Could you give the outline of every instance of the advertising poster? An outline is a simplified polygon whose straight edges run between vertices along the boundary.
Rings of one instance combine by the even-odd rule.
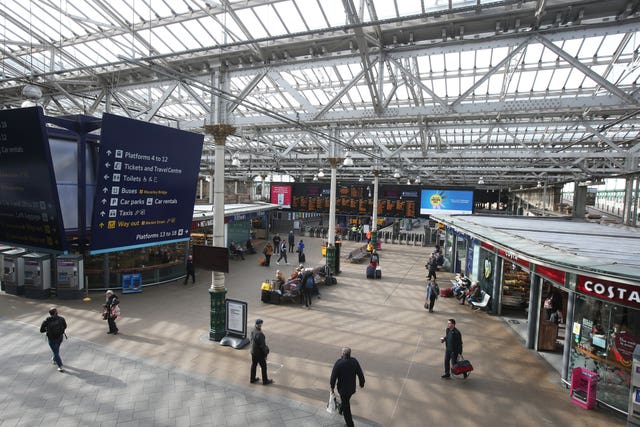
[[[202,135],[108,114],[103,114],[97,179],[92,220],[92,234],[90,253],[94,254],[187,240],[189,239],[204,135]]]
[[[291,193],[292,185],[283,185],[271,184],[271,203],[276,204],[282,207],[287,209],[291,207],[292,191]]]
[[[421,215],[438,214],[473,214],[473,191],[469,190],[453,190],[431,189],[421,189],[420,212]]]

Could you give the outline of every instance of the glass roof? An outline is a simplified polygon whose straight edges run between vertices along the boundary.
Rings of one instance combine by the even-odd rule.
[[[340,167],[340,179],[354,179],[378,169],[387,180],[397,168],[401,174],[400,183],[420,177],[423,183],[475,187],[481,176],[484,189],[534,185],[539,181],[558,183],[638,173],[638,140],[640,23],[623,0],[544,2],[533,0],[112,0],[74,0],[40,1],[0,0],[2,40],[1,108],[13,108],[35,101],[50,115],[113,113],[201,132],[203,124],[230,123],[238,130],[227,139],[226,152],[239,157],[244,167],[228,170],[230,176],[265,175],[278,169],[298,179],[310,179],[319,167],[328,167],[327,158],[342,158],[349,150],[355,166]],[[208,135],[202,166],[203,174],[213,169],[212,140]],[[26,87],[38,86],[43,94],[36,99]]]

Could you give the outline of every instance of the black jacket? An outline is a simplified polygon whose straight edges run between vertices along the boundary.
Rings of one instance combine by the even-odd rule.
[[[61,316],[60,316],[54,315],[56,316],[51,316],[44,320],[41,326],[40,330],[41,334],[46,332],[47,337],[52,338],[57,338],[64,334],[65,329],[66,331],[67,325],[65,319]],[[62,323],[63,328],[62,329],[62,334],[61,334],[54,336],[51,332],[48,327],[49,323],[55,319],[60,319]]]
[[[461,334],[458,329],[454,327],[453,329],[446,328],[445,334],[446,352],[453,352],[457,354],[462,354],[463,350],[463,345],[462,341]]]
[[[333,390],[337,382],[337,386],[339,394],[344,395],[350,395],[356,393],[356,375],[359,379],[360,387],[364,387],[365,379],[363,372],[356,358],[344,356],[335,362],[331,375],[330,382],[331,389]]]
[[[255,326],[251,333],[251,343],[252,345],[251,350],[251,354],[256,357],[262,359],[266,358],[269,353],[269,348],[266,344],[265,334]]]

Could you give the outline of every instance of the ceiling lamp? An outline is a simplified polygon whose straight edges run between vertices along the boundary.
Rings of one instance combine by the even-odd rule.
[[[324,173],[322,168],[320,168],[318,173],[317,176],[317,177],[322,178],[324,177]]]
[[[40,87],[30,84],[28,84],[23,87],[22,92],[22,96],[30,100],[35,100],[33,101],[40,99],[42,96],[42,91]]]
[[[345,158],[343,162],[343,166],[353,166],[354,163],[352,158],[349,152],[347,150]]]
[[[541,181],[538,181],[537,184],[536,188],[541,188],[542,186],[542,185]]]
[[[406,182],[407,185],[411,185],[411,180],[409,177],[407,180],[407,184]]]
[[[239,167],[240,166],[240,162],[239,158],[237,154],[235,154],[232,156],[232,160],[231,165],[235,167]]]
[[[419,176],[417,176],[414,182],[416,184],[420,184],[421,182],[421,177]]]
[[[477,183],[479,184],[477,185],[484,185],[485,182],[484,181],[482,176],[480,177],[479,178]]]
[[[315,174],[314,173],[313,180],[314,181],[318,181],[318,176]]]
[[[397,178],[396,179],[400,177],[400,174],[398,169],[397,169],[394,171],[393,178]]]
[[[360,182],[364,182],[364,178],[362,174],[360,174],[358,181]]]

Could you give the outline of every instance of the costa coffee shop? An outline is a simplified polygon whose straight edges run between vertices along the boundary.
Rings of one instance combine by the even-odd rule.
[[[537,351],[554,352],[561,356],[561,379],[569,385],[573,367],[584,367],[599,374],[596,397],[599,403],[627,413],[633,351],[640,342],[640,263],[638,259],[640,233],[638,229],[617,225],[596,224],[574,219],[461,215],[431,217],[445,226],[446,235],[444,252],[453,266],[475,280],[479,280],[483,290],[491,295],[491,313],[501,315],[520,312],[526,319],[526,347]],[[560,319],[559,325],[549,319],[556,310]]]

